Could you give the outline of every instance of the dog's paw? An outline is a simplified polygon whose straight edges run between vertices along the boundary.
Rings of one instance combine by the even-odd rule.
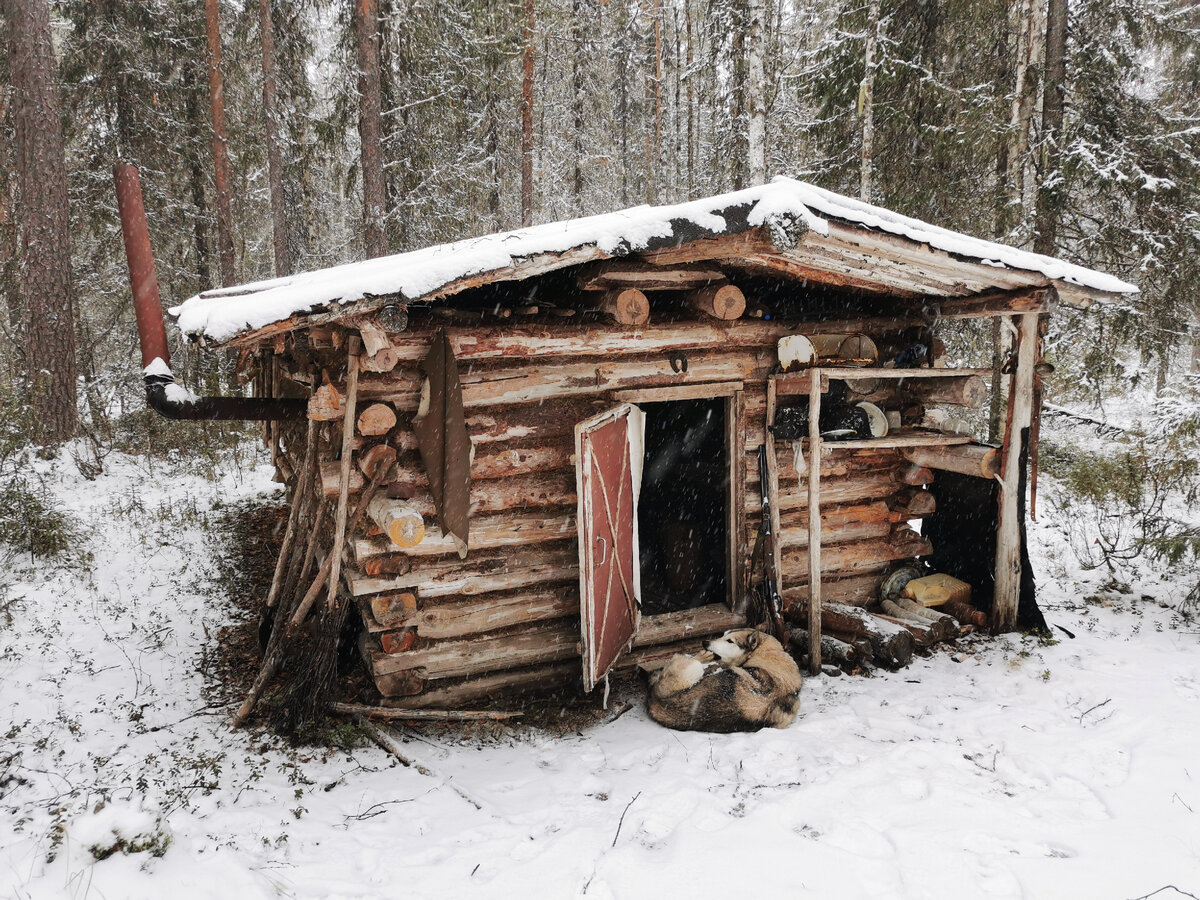
[[[704,676],[708,667],[699,660],[695,658],[690,658],[678,668],[678,676],[681,689],[690,688],[699,682]]]

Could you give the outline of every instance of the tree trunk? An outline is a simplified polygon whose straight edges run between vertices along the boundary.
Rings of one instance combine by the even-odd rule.
[[[695,186],[695,137],[694,46],[695,34],[692,21],[692,0],[684,0],[687,36],[686,62],[687,66],[686,102],[687,108],[687,162],[688,200],[694,196]]]
[[[765,86],[763,53],[764,31],[764,0],[749,0],[748,25],[747,151],[749,184],[756,185],[764,183],[766,179],[765,146]]]
[[[573,45],[572,68],[572,106],[574,135],[572,188],[576,215],[583,215],[583,193],[584,189],[583,164],[585,131],[584,102],[584,49],[583,24],[584,0],[572,0],[572,41]]]
[[[533,201],[533,126],[535,47],[535,0],[524,0],[525,22],[523,32],[523,71],[521,112],[522,116],[522,131],[521,150],[522,162],[521,193],[522,227],[529,227],[532,223]]]
[[[8,141],[0,141],[0,169],[5,175],[0,181],[0,288],[8,318],[8,333],[14,344],[12,358],[8,362],[6,375],[11,379],[15,379],[18,372],[24,371],[24,316],[18,288],[17,255],[17,227],[14,215],[13,177],[13,161]],[[9,95],[4,91],[0,96],[0,134],[8,134],[11,126]]]
[[[274,37],[271,0],[259,0],[260,26],[260,38],[263,78],[262,100],[263,104],[264,134],[268,161],[268,172],[272,221],[275,270],[277,276],[291,275],[292,270],[287,223],[287,206],[283,184],[283,166],[279,144],[277,119],[278,115],[276,87]]]
[[[227,126],[224,106],[221,39],[219,15],[219,0],[205,0],[206,26],[208,49],[208,74],[212,127],[212,143],[216,192],[219,267],[222,286],[231,286],[236,282],[234,248],[230,199],[230,174],[227,149]]]
[[[662,136],[663,128],[663,109],[662,86],[663,66],[662,33],[662,11],[661,0],[655,0],[654,10],[655,84],[655,136],[652,174],[654,186],[654,194],[656,201],[661,191]]]
[[[1030,146],[1033,119],[1036,107],[1038,84],[1037,74],[1041,63],[1042,36],[1039,31],[1041,0],[1019,0],[1015,8],[1016,28],[1015,80],[1011,105],[1008,148],[1007,152],[1009,203],[1023,234],[1027,234],[1032,186],[1032,165]]]
[[[747,165],[746,132],[746,105],[748,89],[748,69],[746,57],[746,0],[735,0],[732,7],[734,21],[732,40],[732,91],[730,117],[733,129],[733,139],[729,154],[732,167],[732,185],[735,191],[746,187]]]
[[[496,230],[504,230],[501,206],[501,175],[499,155],[499,81],[502,64],[499,58],[498,41],[493,3],[489,2],[487,8],[487,23],[488,55],[485,115],[485,147],[489,177],[488,192],[488,211]]]
[[[383,168],[383,157],[381,135],[381,97],[378,0],[356,0],[355,19],[360,98],[359,120],[360,152],[364,210],[364,248],[368,259],[387,254],[387,242],[385,229],[386,211],[386,185]]]
[[[872,0],[869,5],[864,63],[864,75],[860,86],[859,105],[862,124],[860,156],[860,200],[871,203],[873,188],[874,120],[873,99],[879,26],[880,6],[879,0]]]
[[[48,0],[6,0],[10,74],[13,90],[14,159],[18,190],[15,221],[18,229],[18,289],[26,320],[26,357],[36,424],[35,440],[53,444],[73,437],[77,422],[75,338],[67,177]]]
[[[182,77],[182,85],[186,94],[185,113],[188,119],[189,133],[192,138],[189,184],[195,210],[193,222],[193,248],[195,255],[195,271],[198,291],[206,291],[213,287],[211,255],[204,161],[201,153],[205,123],[202,110],[198,68],[200,64],[197,60],[195,67],[185,64]]]
[[[1061,160],[1060,145],[1064,120],[1064,105],[1066,85],[1066,53],[1068,12],[1066,0],[1047,0],[1047,14],[1043,98],[1040,173],[1036,209],[1036,235],[1034,243],[1035,252],[1051,256],[1056,248],[1057,228],[1061,202],[1061,189],[1056,186],[1047,188],[1046,183],[1053,180]]]

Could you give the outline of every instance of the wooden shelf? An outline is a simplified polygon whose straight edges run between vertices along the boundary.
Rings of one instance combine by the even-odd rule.
[[[885,437],[857,440],[821,440],[821,447],[828,450],[914,447],[925,446],[945,446],[972,443],[975,439],[969,435],[904,429],[889,433]]]

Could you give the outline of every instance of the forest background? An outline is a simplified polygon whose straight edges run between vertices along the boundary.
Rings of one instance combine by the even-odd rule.
[[[1200,486],[1194,346],[1200,305],[1200,7],[1190,0],[581,0],[361,0],[336,2],[251,0],[4,0],[0,54],[0,539],[54,550],[53,514],[26,460],[65,442],[83,471],[100,471],[112,450],[203,453],[249,432],[157,422],[144,408],[134,323],[111,172],[119,158],[140,167],[164,304],[172,306],[198,291],[540,222],[716,194],[785,173],[947,227],[1111,272],[1141,287],[1129,303],[1055,317],[1046,355],[1059,367],[1047,386],[1047,401],[1097,415],[1131,395],[1146,400],[1104,453],[1044,446],[1046,463],[1093,523],[1099,538],[1081,549],[1096,565],[1151,553],[1174,563],[1196,553],[1200,532],[1187,514]],[[229,361],[180,347],[176,372],[201,392],[237,390]],[[998,334],[965,334],[963,351],[992,356],[1005,340]]]

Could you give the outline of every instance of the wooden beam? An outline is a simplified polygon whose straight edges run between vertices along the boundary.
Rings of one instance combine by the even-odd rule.
[[[958,444],[956,445],[934,447],[930,446],[906,448],[901,452],[907,460],[919,466],[989,479],[994,477],[1000,473],[1000,452],[998,448],[980,444]]]
[[[585,291],[620,289],[630,287],[642,290],[690,290],[713,284],[723,284],[726,280],[724,273],[716,266],[658,266],[635,260],[601,262],[581,269],[577,279],[578,289]]]
[[[1034,370],[1037,354],[1038,313],[1025,313],[1017,317],[1017,367],[1011,378],[1009,397],[1010,412],[1008,432],[1004,436],[995,569],[995,587],[992,618],[993,629],[998,632],[1011,631],[1016,627],[1021,581],[1021,523],[1019,513],[1022,436],[1031,423]]]
[[[979,318],[1028,313],[1044,313],[1049,311],[1054,292],[1053,286],[1043,288],[993,292],[965,298],[929,298],[931,302],[936,303],[942,319],[958,319]]]
[[[742,391],[745,386],[741,381],[724,383],[705,383],[655,388],[622,390],[612,392],[612,399],[616,401],[637,403],[648,402],[659,402],[730,397]]]

